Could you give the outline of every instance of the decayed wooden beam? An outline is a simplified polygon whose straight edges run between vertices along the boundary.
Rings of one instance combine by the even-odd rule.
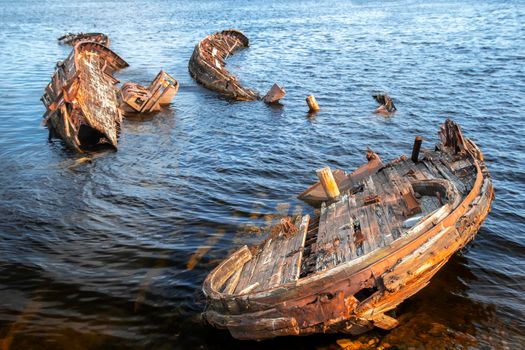
[[[314,113],[320,110],[320,108],[314,96],[313,95],[309,95],[306,99],[307,104],[311,113]]]
[[[325,167],[316,171],[323,188],[328,198],[332,200],[337,198],[340,194],[340,192],[331,170],[329,167]]]

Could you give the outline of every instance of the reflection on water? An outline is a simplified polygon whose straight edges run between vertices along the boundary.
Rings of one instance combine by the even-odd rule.
[[[1,7],[0,52],[0,273],[0,349],[199,348],[300,348],[339,349],[338,340],[401,348],[523,348],[525,343],[524,253],[525,212],[524,131],[521,97],[525,92],[523,19],[525,10],[521,3],[414,1],[327,3],[311,2],[168,1],[112,3],[73,0],[68,2],[21,1]],[[402,325],[392,332],[374,331],[357,339],[334,334],[259,342],[236,342],[225,332],[205,326],[200,317],[205,301],[200,289],[205,275],[235,248],[264,240],[263,231],[284,216],[312,211],[294,197],[315,180],[315,169],[328,165],[350,170],[362,164],[368,146],[387,161],[409,151],[415,133],[431,140],[444,117],[453,117],[483,150],[497,190],[494,207],[475,241],[446,265],[425,289],[396,310]],[[56,140],[49,141],[40,120],[44,109],[39,99],[57,60],[65,58],[71,48],[56,45],[56,38],[68,31],[101,31],[110,35],[113,49],[131,64],[117,76],[121,80],[147,84],[162,67],[180,82],[180,89],[171,108],[152,116],[129,118],[123,122],[118,151],[76,155]],[[207,34],[230,27],[242,29],[251,40],[251,47],[229,58],[228,67],[247,85],[264,93],[276,80],[288,90],[282,106],[229,102],[194,83],[186,69],[195,44]],[[395,99],[398,112],[389,119],[372,114],[376,105],[370,93],[384,89]],[[308,115],[305,96],[314,94],[322,109],[314,115]]]

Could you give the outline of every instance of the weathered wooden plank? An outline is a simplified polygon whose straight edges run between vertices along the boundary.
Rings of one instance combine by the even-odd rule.
[[[459,178],[453,174],[452,173],[444,163],[440,160],[435,160],[437,161],[433,161],[433,164],[438,170],[444,178],[452,182],[461,193],[465,193],[465,186]]]
[[[449,162],[450,169],[455,173],[464,169],[472,166],[470,159],[466,158],[467,159],[462,159],[451,162]]]
[[[352,240],[353,242],[353,221],[350,215],[349,197],[346,196],[341,199],[336,208],[336,213],[333,224],[333,233],[327,237],[329,240],[323,242],[326,254],[316,261],[316,271],[327,269],[335,266],[351,259],[354,250]]]
[[[246,287],[242,291],[250,290],[250,291],[254,289],[260,285],[265,276],[264,275],[268,274],[268,269],[270,269],[273,250],[273,244],[275,240],[273,238],[269,238],[264,244],[261,250],[257,255],[253,269],[249,280]]]
[[[237,294],[247,287],[252,275],[253,275],[254,270],[258,256],[256,255],[243,266],[239,281],[236,287],[235,292]]]
[[[223,291],[223,293],[228,294],[232,294],[235,290],[238,284],[241,275],[242,269],[238,269],[228,280],[225,285]]]
[[[417,163],[417,169],[424,175],[426,179],[433,179],[437,177],[429,170],[424,161],[421,161]]]
[[[384,314],[385,313],[379,313],[381,314],[374,315],[372,319],[371,319],[376,327],[386,330],[388,330],[392,329],[398,325],[399,323],[397,320],[391,317]]]
[[[276,280],[271,277],[277,274],[280,274],[282,270],[282,263],[284,260],[286,253],[287,245],[289,241],[280,235],[278,237],[269,239],[270,243],[266,246],[262,252],[261,257],[257,264],[251,283],[258,282],[258,287],[254,289],[256,291],[265,290],[273,283],[278,283],[280,279]]]
[[[302,260],[307,231],[309,226],[310,216],[306,215],[302,217],[300,224],[298,223],[299,227],[298,231],[294,237],[290,246],[288,252],[284,265],[285,267],[282,274],[281,283],[282,284],[297,280],[300,276]]]
[[[404,180],[400,177],[396,170],[391,168],[384,169],[386,175],[389,180],[392,187],[392,191],[388,194],[390,194],[389,202],[391,203],[391,208],[396,218],[396,220],[401,222],[405,220],[405,214],[408,210],[404,200],[402,200],[402,195],[403,191],[406,191],[408,187],[412,188],[410,184],[406,179]]]
[[[334,224],[337,211],[337,205],[341,202],[337,202],[325,208],[324,214],[324,221],[322,216],[319,226],[318,240],[317,238],[315,253],[316,255],[316,271],[324,269],[324,265],[327,261],[327,259],[331,256],[332,246],[332,242],[334,238],[334,234],[336,233],[336,228]]]
[[[384,203],[379,204],[374,206],[374,211],[378,226],[380,238],[381,246],[389,245],[394,239],[392,235],[392,229],[389,221],[385,212],[388,204]]]
[[[379,204],[365,205],[361,210],[362,214],[363,222],[366,222],[366,227],[362,227],[363,232],[367,241],[369,244],[368,251],[372,251],[376,249],[381,246],[383,240],[380,234],[379,226],[375,211],[375,207]]]
[[[281,282],[283,271],[285,267],[284,264],[290,248],[292,244],[294,236],[290,239],[282,239],[276,240],[274,247],[276,251],[272,259],[273,266],[270,273],[268,278],[260,283],[259,290],[262,290],[278,286]]]
[[[352,244],[355,248],[355,255],[358,257],[364,254],[366,249],[366,245],[368,244],[365,240],[364,234],[362,233],[360,219],[358,214],[360,206],[362,205],[362,200],[359,198],[362,196],[350,196],[348,199],[348,206],[349,210],[348,212],[350,216],[352,225],[353,225],[351,232],[353,236],[350,237]]]

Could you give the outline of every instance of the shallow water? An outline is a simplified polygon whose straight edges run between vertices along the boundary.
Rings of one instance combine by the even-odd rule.
[[[259,343],[234,341],[228,334],[202,325],[199,315],[205,305],[200,285],[208,272],[235,248],[263,240],[258,231],[284,215],[311,210],[294,197],[315,180],[315,169],[327,165],[350,170],[363,163],[366,147],[372,147],[385,161],[410,152],[414,134],[424,135],[428,147],[435,141],[438,124],[451,116],[484,152],[496,189],[496,200],[475,241],[452,259],[423,291],[397,309],[401,324],[394,332],[373,332],[366,337],[379,337],[401,349],[413,346],[460,348],[525,348],[525,259],[525,163],[525,126],[522,108],[525,91],[525,7],[522,1],[456,1],[329,2],[319,1],[197,2],[23,1],[0,3],[0,339],[1,349],[196,348],[335,348],[340,335],[285,339]],[[52,74],[55,62],[66,57],[70,48],[57,45],[56,38],[68,31],[103,31],[111,37],[113,49],[128,61],[131,67],[117,74],[119,79],[147,84],[162,67],[179,80],[181,87],[172,107],[154,116],[124,121],[118,151],[76,156],[59,141],[49,142],[40,118],[45,110],[39,99]],[[208,33],[232,27],[240,29],[251,39],[251,47],[230,58],[227,65],[247,85],[264,93],[276,80],[287,87],[283,108],[271,108],[259,102],[231,103],[195,84],[186,70],[194,45]],[[388,90],[400,111],[389,119],[372,114],[375,104],[370,95],[375,90]],[[308,117],[304,97],[314,93],[322,109],[315,117]],[[437,323],[447,331],[429,340]]]

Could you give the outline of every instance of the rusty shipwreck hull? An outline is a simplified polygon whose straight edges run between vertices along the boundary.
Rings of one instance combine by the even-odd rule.
[[[265,339],[279,336],[334,332],[359,334],[375,327],[391,330],[398,322],[387,314],[404,300],[421,290],[456,251],[472,240],[489,211],[494,195],[492,181],[481,152],[473,142],[463,137],[458,126],[447,119],[439,134],[441,141],[434,150],[424,150],[422,160],[413,161],[404,157],[387,164],[374,174],[363,180],[364,191],[355,194],[343,193],[340,200],[328,206],[322,205],[320,216],[310,220],[308,215],[298,218],[295,225],[297,229],[271,236],[259,247],[250,249],[244,246],[218,265],[206,278],[203,287],[208,302],[203,316],[212,326],[228,329],[233,337],[240,339]],[[413,215],[415,197],[422,213],[413,226],[404,229],[402,220]],[[375,193],[381,200],[368,205],[365,200]],[[356,227],[356,220],[361,220],[359,231]],[[372,215],[381,212],[381,216]]]
[[[249,47],[249,40],[242,32],[233,29],[215,33],[206,37],[197,44],[190,59],[188,67],[190,75],[199,83],[207,88],[218,92],[229,98],[241,101],[250,101],[257,100],[259,97],[255,91],[241,86],[236,77],[231,74],[225,67],[225,59],[235,52],[241,49]]]
[[[47,86],[41,99],[47,110],[44,116],[44,124],[48,126],[51,136],[58,136],[72,149],[80,153],[99,145],[109,145],[117,149],[117,136],[122,118],[119,108],[118,90],[115,85],[118,81],[113,77],[113,73],[118,70],[129,66],[122,58],[105,46],[97,42],[79,41],[74,47],[71,53],[64,61],[58,62],[50,83]]]

